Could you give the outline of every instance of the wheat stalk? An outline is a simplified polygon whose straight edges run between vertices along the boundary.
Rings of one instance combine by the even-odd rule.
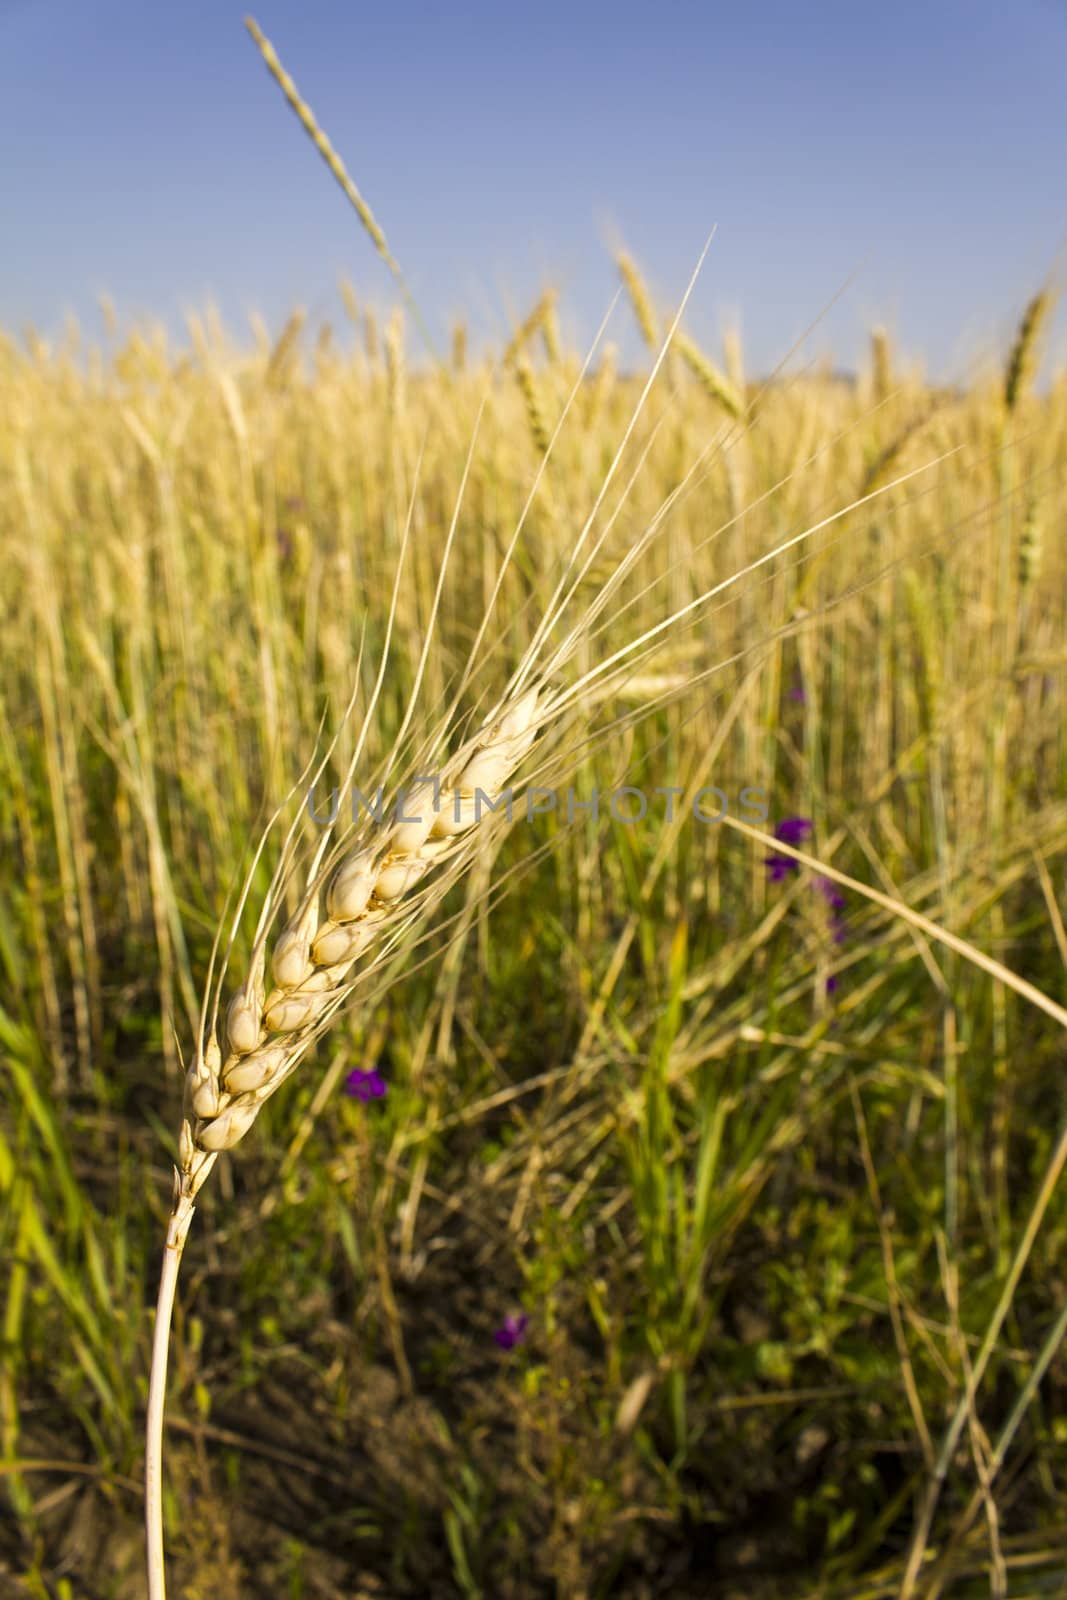
[[[299,818],[289,827],[258,921],[249,965],[220,1022],[221,992],[239,921],[249,898],[256,869],[280,815],[281,807],[264,828],[235,910],[229,942],[216,976],[220,929],[209,970],[193,1059],[186,1073],[179,1150],[158,1295],[146,1422],[145,1497],[149,1600],[166,1600],[162,1514],[162,1435],[170,1325],[180,1263],[199,1193],[221,1152],[235,1147],[251,1128],[261,1108],[291,1074],[372,968],[365,964],[353,975],[356,960],[377,948],[375,963],[397,948],[427,908],[433,893],[412,892],[430,870],[452,862],[452,872],[437,875],[437,898],[472,862],[482,814],[531,748],[540,728],[570,708],[581,694],[581,683],[553,696],[546,682],[571,656],[614,590],[610,582],[539,673],[538,659],[581,582],[578,560],[626,449],[703,263],[706,246],[544,615],[519,666],[492,714],[445,766],[439,780],[416,784],[394,823],[365,828],[354,842],[344,833],[332,851],[332,820],[310,860],[298,908],[272,944],[268,971],[267,951],[285,888],[293,882]],[[605,328],[606,317],[549,440],[507,551],[452,705],[466,687],[553,446]],[[399,751],[410,726],[429,651],[471,458],[469,454],[443,553],[440,575],[408,708],[392,749]],[[350,792],[384,677],[410,527],[410,515],[399,558],[382,658],[366,716],[338,794],[338,803]],[[658,518],[615,573],[616,579],[658,528]],[[587,551],[586,564],[594,559],[613,523],[611,518]],[[333,751],[330,746],[312,776],[317,781]]]
[[[259,925],[248,970],[233,995],[220,1028],[217,991],[210,1015],[205,1000],[195,1054],[186,1074],[178,1159],[157,1304],[147,1418],[146,1517],[150,1600],[163,1600],[165,1593],[162,1526],[162,1429],[169,1335],[178,1271],[198,1195],[221,1151],[233,1149],[248,1132],[265,1103],[286,1080],[356,988],[352,967],[378,945],[394,947],[419,914],[419,904],[405,908],[412,891],[427,873],[449,861],[460,870],[471,861],[479,826],[493,810],[508,779],[535,742],[543,692],[535,686],[507,697],[440,776],[415,786],[396,808],[400,819],[372,826],[337,862],[326,865],[329,830],[313,857],[307,889],[297,911],[274,940],[268,965],[266,953],[282,868],[277,871]]]

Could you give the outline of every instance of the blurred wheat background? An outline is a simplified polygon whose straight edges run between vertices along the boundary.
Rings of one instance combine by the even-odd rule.
[[[811,853],[919,910],[1063,1001],[1067,830],[1067,376],[1038,374],[1046,295],[1037,296],[1004,360],[961,390],[932,388],[878,329],[855,380],[795,360],[773,379],[746,372],[739,339],[712,353],[680,337],[654,385],[607,510],[618,512],[589,595],[686,480],[595,647],[601,655],[806,527],[852,509],[733,587],[588,716],[594,739],[572,776],[581,797],[625,783],[683,790],[672,824],[661,805],[633,827],[588,811],[518,825],[399,983],[335,1031],[204,1192],[176,1314],[168,1422],[168,1540],[179,1595],[194,1597],[878,1596],[1061,1593],[1067,1558],[1067,1367],[1061,1350],[1067,1199],[1054,1181],[1067,1052],[1058,1027],[985,974],[854,894],[829,907],[825,885],[687,809],[700,787],[764,789],[771,820],[809,819]],[[653,357],[629,370],[603,345],[584,379],[547,293],[497,356],[471,354],[460,323],[447,361],[415,360],[403,308],[379,317],[346,285],[347,329],[293,320],[250,350],[208,314],[178,349],[153,325],[114,330],[106,349],[28,336],[0,343],[0,820],[0,1249],[2,1294],[0,1590],[62,1600],[143,1594],[139,1472],[151,1315],[187,1050],[216,921],[256,825],[340,724],[356,678],[373,681],[409,507],[413,545],[369,766],[386,751],[402,717],[479,408],[485,401],[424,692],[432,709],[461,669],[518,517],[572,387],[576,394],[534,498],[493,645],[497,689],[529,640],[628,423]],[[905,1562],[942,1439],[997,1308],[1008,1306],[911,1578]],[[655,347],[670,318],[623,257],[624,306]],[[387,1092],[365,1101],[342,1091],[350,1072],[379,1073]],[[1021,1275],[1009,1271],[1029,1224],[1034,1240]]]

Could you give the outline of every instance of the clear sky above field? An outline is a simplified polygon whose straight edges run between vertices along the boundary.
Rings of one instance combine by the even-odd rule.
[[[463,309],[476,332],[498,337],[549,280],[562,287],[564,332],[588,338],[615,287],[610,248],[624,241],[665,303],[680,295],[707,231],[718,225],[689,326],[711,343],[726,321],[739,318],[752,368],[776,362],[854,272],[850,285],[805,348],[851,364],[872,321],[881,319],[940,376],[964,378],[978,356],[1003,348],[1022,303],[1061,257],[1067,234],[1067,0],[905,0],[893,7],[841,0],[683,0],[436,3],[258,0],[254,11],[373,207],[436,331]],[[222,0],[0,0],[0,325],[57,331],[69,309],[96,335],[98,291],[109,290],[123,316],[149,311],[180,329],[182,311],[214,300],[237,328],[254,307],[276,328],[297,303],[341,326],[337,276],[347,272],[363,297],[389,303],[390,282],[347,204],[266,72],[242,24],[242,8]],[[621,308],[612,335],[627,348],[632,322]]]

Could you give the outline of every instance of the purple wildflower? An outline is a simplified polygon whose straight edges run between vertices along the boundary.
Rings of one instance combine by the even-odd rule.
[[[790,817],[782,820],[775,826],[775,836],[784,843],[794,847],[800,844],[812,831],[812,824],[810,820],[802,817]]]
[[[834,881],[824,876],[818,876],[815,881],[815,887],[825,900],[832,911],[837,912],[843,910],[847,903],[845,898]]]
[[[837,976],[831,975],[825,980],[825,989],[828,994],[835,992],[837,990],[839,983]]]
[[[508,1314],[505,1318],[503,1324],[494,1332],[494,1340],[501,1349],[510,1350],[514,1348],[524,1340],[529,1319],[526,1313],[520,1314]]]
[[[348,1073],[345,1083],[345,1093],[366,1103],[373,1099],[380,1099],[387,1093],[386,1082],[376,1070],[364,1070],[357,1068]]]
[[[812,831],[811,821],[801,817],[790,817],[782,820],[775,827],[775,836],[787,845],[796,846]],[[776,854],[765,858],[770,882],[782,882],[789,873],[799,871],[799,863],[788,857]]]
[[[799,672],[794,674],[789,694],[789,699],[797,703],[806,704],[807,699],[802,679]]]
[[[840,945],[848,939],[848,930],[842,918],[835,916],[831,918],[831,926],[834,944]]]

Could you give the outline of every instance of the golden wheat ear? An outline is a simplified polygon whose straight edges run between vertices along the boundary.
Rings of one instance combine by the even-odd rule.
[[[180,1180],[182,1191],[194,1198],[210,1157],[239,1143],[260,1111],[321,1033],[320,1022],[333,1022],[360,985],[354,967],[397,922],[405,900],[430,871],[446,862],[463,865],[474,854],[474,833],[535,741],[542,692],[534,687],[504,702],[437,779],[402,788],[403,816],[371,826],[338,863],[313,874],[297,912],[275,938],[268,965],[265,942],[260,942],[249,970],[229,1001],[221,1045],[212,1037],[190,1066],[186,1082],[186,1112],[182,1125]]]
[[[381,258],[389,269],[412,315],[429,351],[436,357],[434,342],[405,276],[389,246],[382,228],[369,205],[353,181],[342,159],[282,63],[274,47],[251,15],[244,18],[246,28],[254,41],[268,70],[355,212]]]
[[[1009,416],[1015,412],[1031,385],[1038,367],[1042,337],[1056,302],[1056,295],[1050,287],[1043,287],[1030,300],[1019,324],[1005,370],[1003,393],[1004,407]]]

